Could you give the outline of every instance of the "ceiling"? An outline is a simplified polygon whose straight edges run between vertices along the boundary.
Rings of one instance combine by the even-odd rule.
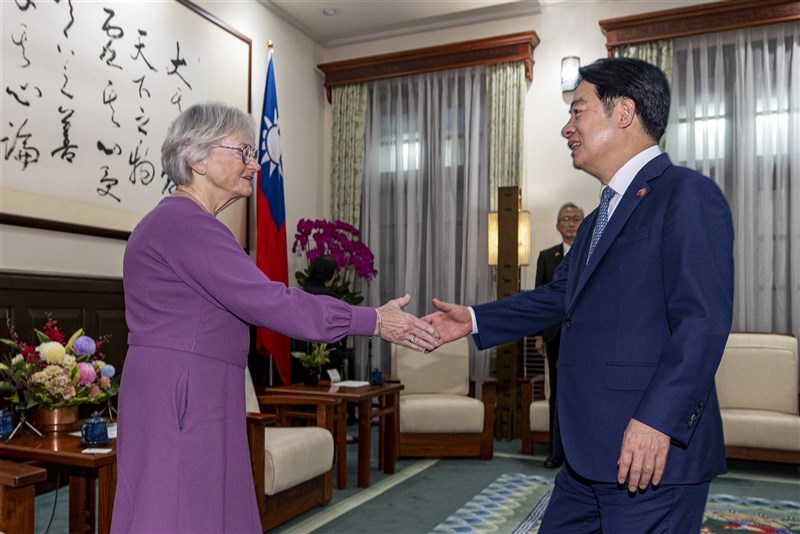
[[[539,0],[330,0],[326,1],[310,0],[258,0],[266,7],[324,47],[338,46],[397,36],[513,17],[541,13],[541,8]],[[322,10],[333,10],[334,15],[326,15]]]

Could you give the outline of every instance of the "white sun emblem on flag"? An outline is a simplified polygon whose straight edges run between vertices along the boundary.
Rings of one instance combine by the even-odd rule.
[[[271,176],[276,167],[281,167],[281,153],[280,134],[278,124],[278,112],[275,108],[274,117],[271,121],[266,115],[263,118],[266,128],[262,129],[261,150],[262,157],[260,162],[262,166],[269,160],[269,172]]]

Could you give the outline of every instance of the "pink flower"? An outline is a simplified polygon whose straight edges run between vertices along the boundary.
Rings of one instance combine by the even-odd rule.
[[[96,378],[96,372],[93,365],[90,363],[81,362],[77,364],[79,375],[77,385],[82,386],[91,386],[94,382]]]
[[[98,397],[101,393],[101,389],[100,388],[97,384],[93,384],[90,389],[90,391],[88,395],[88,400],[92,401]]]

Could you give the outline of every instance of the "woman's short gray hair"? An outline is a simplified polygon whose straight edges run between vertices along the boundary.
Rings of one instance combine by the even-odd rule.
[[[225,138],[240,132],[252,139],[255,131],[255,123],[251,116],[236,108],[220,103],[204,103],[191,106],[178,116],[170,125],[165,139],[162,145],[162,154],[161,159],[163,170],[176,185],[189,185],[192,180],[191,166],[207,158],[212,148]]]

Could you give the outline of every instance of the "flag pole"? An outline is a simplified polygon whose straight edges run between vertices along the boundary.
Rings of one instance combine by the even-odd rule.
[[[269,385],[270,387],[274,386],[274,380],[273,373],[274,371],[273,356],[271,351],[269,354]],[[266,48],[268,52],[268,57],[273,47],[273,43],[272,40],[267,40],[266,44]],[[268,60],[269,62],[269,57]]]

